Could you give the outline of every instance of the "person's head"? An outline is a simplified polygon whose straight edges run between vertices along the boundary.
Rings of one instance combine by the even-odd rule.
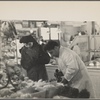
[[[44,45],[44,50],[50,53],[52,57],[59,57],[59,46],[60,48],[59,43],[55,42],[57,41],[50,40],[50,42],[49,40],[45,46]]]
[[[33,45],[33,42],[27,42],[29,43],[24,43],[25,48],[26,47],[30,47],[30,49]]]
[[[30,35],[26,36],[24,36],[20,39],[20,43],[24,43],[25,47],[32,47],[34,45],[32,44],[37,44],[36,40]]]

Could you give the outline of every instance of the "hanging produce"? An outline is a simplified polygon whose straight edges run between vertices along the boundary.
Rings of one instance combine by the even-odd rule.
[[[4,35],[5,36],[8,38],[14,38],[17,34],[16,29],[13,22],[11,21],[4,21],[1,26],[1,31]]]

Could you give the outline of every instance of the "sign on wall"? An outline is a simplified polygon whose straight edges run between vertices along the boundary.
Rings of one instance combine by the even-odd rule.
[[[54,40],[58,40],[58,36],[59,38],[58,34],[59,36],[58,29],[59,28],[52,28],[50,29],[51,31],[51,39]]]
[[[44,40],[49,40],[49,28],[41,28],[41,36],[42,36]]]

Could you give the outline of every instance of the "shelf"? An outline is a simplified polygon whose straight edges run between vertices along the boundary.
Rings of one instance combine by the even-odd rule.
[[[100,66],[94,66],[90,67],[92,66],[87,66],[87,69],[100,70]],[[57,68],[58,65],[46,64],[45,66],[49,68]]]
[[[89,51],[85,51],[88,52],[100,52],[100,50],[94,51],[96,50],[91,50]]]
[[[100,70],[100,66],[96,66],[90,67],[92,66],[87,66],[87,69],[98,70]]]

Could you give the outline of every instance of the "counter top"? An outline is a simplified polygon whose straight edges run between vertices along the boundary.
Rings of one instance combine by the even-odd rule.
[[[46,64],[44,65],[47,67],[57,67],[58,65]]]
[[[94,66],[90,67],[92,66],[87,66],[87,69],[96,70],[100,70],[100,66]],[[57,67],[58,65],[47,64],[44,66],[49,67]]]
[[[90,76],[93,83],[95,94],[96,92],[96,97],[99,98],[100,98],[100,67],[94,66],[87,66],[88,71]],[[46,64],[46,67],[49,79],[55,79],[54,74],[56,68],[57,70],[57,66],[59,65],[56,65]]]

